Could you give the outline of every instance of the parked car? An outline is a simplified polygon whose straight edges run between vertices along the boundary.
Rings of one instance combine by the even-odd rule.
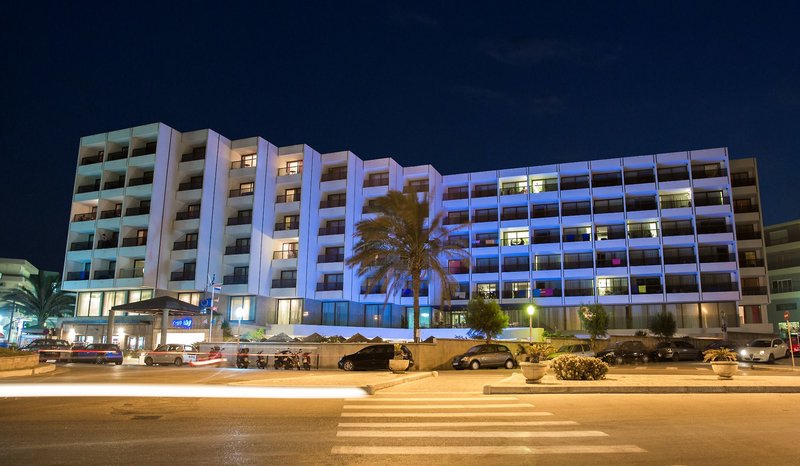
[[[800,352],[800,337],[794,336],[790,338],[791,347],[791,351],[796,354]]]
[[[452,359],[452,364],[455,369],[463,369],[468,368],[476,370],[482,367],[504,367],[508,369],[514,368],[516,364],[516,360],[508,347],[498,344],[482,344],[474,346],[464,353],[456,356]]]
[[[554,359],[559,356],[566,354],[571,354],[580,356],[593,357],[595,356],[595,352],[591,348],[589,344],[574,344],[572,345],[564,345],[559,347],[557,351],[547,356],[547,359],[550,360]]]
[[[694,347],[690,342],[677,340],[678,341],[663,342],[659,343],[651,353],[651,358],[658,360],[670,360],[674,361],[685,360],[700,360],[703,358],[702,351]]]
[[[781,338],[765,338],[763,339],[756,339],[750,342],[739,350],[739,359],[743,361],[764,362],[773,362],[777,359],[790,356],[788,346]]]
[[[144,360],[146,365],[151,366],[154,364],[173,364],[178,367],[186,363],[197,361],[197,348],[191,345],[183,344],[162,344],[152,351],[146,353]]]
[[[121,365],[123,361],[123,353],[117,344],[90,344],[80,348],[73,347],[70,360],[72,362],[89,362],[97,364],[104,364],[111,361],[117,365]]]
[[[19,351],[38,352],[40,362],[49,360],[64,361],[69,361],[70,357],[71,346],[69,342],[65,340],[55,339],[38,339],[19,349]]]
[[[358,370],[389,370],[389,360],[394,358],[394,344],[378,344],[365,347],[353,354],[343,356],[338,363],[339,368],[347,371]],[[406,359],[410,361],[409,368],[413,366],[413,357],[411,352],[404,344],[401,347]]]
[[[650,359],[649,352],[642,341],[634,340],[632,341],[620,341],[597,353],[596,357],[610,363],[621,364],[627,362],[633,362],[640,361],[646,364]]]

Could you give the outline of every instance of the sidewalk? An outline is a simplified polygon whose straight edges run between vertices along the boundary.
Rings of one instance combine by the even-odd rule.
[[[438,372],[412,372],[401,374],[396,374],[389,372],[353,372],[331,371],[299,371],[295,372],[289,371],[277,371],[273,372],[265,371],[261,378],[242,381],[232,382],[228,385],[270,387],[353,387],[362,388],[369,394],[373,394],[377,391],[393,386],[426,378],[438,376]]]

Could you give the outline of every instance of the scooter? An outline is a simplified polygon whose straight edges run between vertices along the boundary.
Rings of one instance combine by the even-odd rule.
[[[311,356],[310,352],[303,352],[300,358],[302,367],[304,369],[307,371],[311,370]],[[300,366],[298,366],[298,371],[300,368]]]
[[[259,351],[257,354],[256,368],[261,369],[266,369],[268,364],[267,362],[267,358],[263,355],[263,351]]]
[[[236,367],[239,368],[247,369],[250,363],[249,358],[249,348],[242,348],[237,356],[236,361]]]
[[[277,370],[282,369],[288,370],[296,367],[297,355],[293,353],[288,349],[280,352],[275,358],[274,368]]]

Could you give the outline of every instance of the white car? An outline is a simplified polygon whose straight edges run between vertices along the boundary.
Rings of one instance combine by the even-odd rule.
[[[739,359],[743,361],[762,362],[773,362],[777,359],[790,356],[787,344],[781,338],[763,339],[756,339],[750,342],[744,347],[739,350]]]
[[[154,350],[146,353],[144,361],[147,366],[151,366],[155,364],[172,364],[179,367],[186,363],[191,363],[197,361],[197,349],[191,345],[181,344],[164,344],[159,346]]]

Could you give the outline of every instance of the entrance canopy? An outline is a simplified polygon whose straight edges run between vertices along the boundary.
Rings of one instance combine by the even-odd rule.
[[[161,342],[166,344],[169,315],[178,316],[195,316],[203,313],[203,309],[190,303],[185,302],[169,296],[162,296],[146,300],[125,304],[115,306],[110,309],[109,313],[107,331],[107,341],[110,342],[112,338],[115,312],[134,312],[144,314],[162,314],[161,337]]]

